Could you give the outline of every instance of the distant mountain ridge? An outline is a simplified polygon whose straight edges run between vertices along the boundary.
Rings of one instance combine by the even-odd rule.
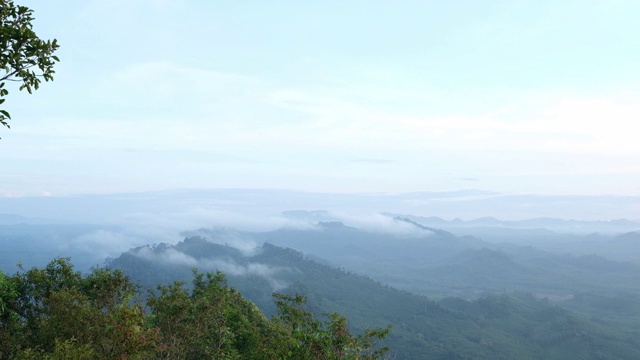
[[[79,222],[119,223],[133,214],[153,213],[158,214],[169,210],[179,213],[191,212],[195,209],[210,209],[247,214],[271,215],[296,209],[311,210],[321,209],[346,213],[372,213],[411,214],[427,217],[435,215],[445,218],[473,219],[488,216],[511,219],[562,218],[593,219],[612,219],[629,218],[637,213],[636,206],[640,201],[640,196],[589,196],[567,195],[547,196],[531,194],[505,194],[473,189],[450,191],[430,191],[403,193],[320,193],[274,189],[184,189],[163,191],[113,194],[91,194],[68,196],[28,197],[0,197],[0,209],[4,212],[30,217]]]
[[[601,231],[605,230],[614,233],[626,232],[640,230],[640,222],[626,219],[619,219],[603,221],[601,220],[594,220],[590,221],[569,219],[569,220],[557,218],[543,217],[519,220],[500,220],[494,217],[484,217],[468,220],[464,220],[457,218],[452,220],[448,220],[435,216],[426,217],[420,216],[388,213],[387,215],[396,218],[405,218],[429,226],[448,228],[502,227],[503,228],[526,229],[543,229],[555,231],[574,233],[588,233]]]

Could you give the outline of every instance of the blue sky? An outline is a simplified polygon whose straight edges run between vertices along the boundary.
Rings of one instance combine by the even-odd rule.
[[[57,38],[61,45],[56,78],[31,96],[12,90],[4,107],[13,114],[12,130],[0,129],[0,196],[62,195],[88,193],[109,193],[182,188],[272,188],[327,192],[372,192],[443,191],[474,188],[504,193],[618,195],[640,195],[640,143],[638,139],[640,112],[640,22],[640,2],[619,0],[603,1],[230,1],[161,0],[67,1],[15,1],[35,9],[35,29],[42,38]]]

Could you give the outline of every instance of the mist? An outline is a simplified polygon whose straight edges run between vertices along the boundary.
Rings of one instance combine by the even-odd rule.
[[[148,246],[144,246],[133,249],[130,253],[135,256],[150,262],[164,266],[175,266],[186,267],[196,269],[201,272],[211,271],[213,272],[220,271],[229,276],[240,277],[255,276],[263,278],[270,284],[273,291],[278,291],[286,288],[288,284],[284,279],[278,278],[278,275],[292,270],[282,267],[276,266],[272,266],[258,262],[251,262],[251,258],[247,258],[245,263],[240,264],[230,257],[204,258],[196,258],[170,247],[152,248]],[[260,249],[254,248],[251,252],[255,254]]]
[[[618,213],[635,214],[636,197],[548,197],[499,194],[475,191],[435,193],[385,194],[324,194],[252,189],[248,194],[238,190],[186,190],[184,191],[91,196],[0,198],[0,208],[11,212],[1,217],[9,235],[19,226],[50,227],[49,231],[37,233],[37,246],[43,257],[32,264],[41,264],[45,257],[68,256],[81,260],[84,268],[100,264],[108,257],[114,257],[131,248],[147,244],[175,244],[190,234],[198,234],[199,229],[235,229],[235,233],[230,231],[224,236],[208,239],[237,248],[249,257],[262,244],[242,232],[266,232],[281,229],[322,231],[318,224],[334,222],[373,233],[393,235],[402,238],[420,238],[431,235],[430,231],[393,219],[398,216],[411,218],[429,227],[449,231],[458,236],[473,235],[492,243],[510,242],[559,252],[568,250],[582,254],[607,247],[596,243],[584,243],[583,250],[575,246],[582,236],[596,233],[610,237],[640,229],[633,216],[621,220]],[[598,220],[580,219],[579,213],[586,208],[598,208]],[[504,211],[519,208],[505,218],[494,217],[496,206]],[[551,208],[556,212],[563,211],[563,217],[554,218],[545,212]],[[16,243],[7,248],[18,248],[28,245]],[[29,266],[34,258],[21,260]],[[465,219],[464,214],[482,215]],[[532,217],[524,218],[523,208]],[[86,208],[96,209],[87,213]]]

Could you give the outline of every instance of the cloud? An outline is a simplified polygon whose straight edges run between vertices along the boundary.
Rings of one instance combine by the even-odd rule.
[[[350,214],[342,212],[330,212],[330,214],[346,225],[371,232],[379,232],[402,236],[416,237],[420,237],[432,235],[432,232],[417,227],[406,222],[396,220],[391,217],[379,213],[367,214]]]
[[[237,212],[216,207],[194,206],[183,200],[187,205],[173,204],[183,208],[171,212],[167,211],[152,212],[148,211],[131,213],[126,215],[124,224],[133,228],[142,228],[146,234],[148,229],[157,229],[161,231],[169,231],[176,234],[187,230],[195,230],[201,228],[228,227],[244,230],[271,230],[285,226],[289,221],[283,217],[264,214],[256,215],[255,210],[248,207],[252,204],[221,204],[221,207],[229,207],[240,206],[243,211]],[[216,199],[210,199],[206,202],[214,202]]]
[[[223,99],[243,98],[261,89],[261,82],[254,78],[227,72],[220,72],[209,69],[184,66],[180,64],[166,61],[159,62],[148,62],[133,64],[106,79],[111,85],[117,84],[120,95],[117,99],[131,105],[137,100],[143,100],[147,103],[152,102],[162,108],[172,107],[179,103],[182,107],[189,104],[194,104],[203,109],[209,103],[218,104]],[[143,89],[146,93],[139,93]],[[209,102],[203,102],[206,98]],[[131,98],[133,94],[137,95]]]
[[[286,281],[277,278],[277,275],[289,269],[281,267],[271,266],[256,262],[244,264],[239,264],[232,259],[216,258],[211,259],[205,258],[201,259],[197,259],[172,248],[163,249],[159,251],[146,246],[140,248],[133,252],[133,255],[149,261],[156,262],[167,265],[173,265],[193,267],[207,271],[220,271],[226,274],[234,276],[257,276],[266,279],[274,291],[281,290],[287,286]]]
[[[134,255],[146,260],[168,265],[174,265],[194,267],[198,267],[200,263],[199,261],[192,257],[176,250],[172,248],[165,249],[159,252],[155,251],[149,247],[145,246],[140,248],[133,252]]]
[[[125,232],[108,230],[101,229],[81,235],[67,242],[59,242],[58,245],[62,250],[73,249],[74,253],[77,252],[83,253],[101,262],[106,258],[117,256],[133,247],[142,245],[146,243],[148,238],[147,236],[139,237]]]
[[[261,249],[255,241],[254,241],[248,236],[234,229],[231,229],[227,227],[219,227],[221,228],[201,229],[193,231],[184,231],[182,234],[189,237],[194,236],[198,236],[207,239],[207,241],[218,244],[229,246],[238,250],[245,256],[255,256]]]
[[[619,94],[587,97],[569,96],[540,96],[527,101],[517,100],[486,113],[467,116],[454,115],[444,116],[395,116],[389,113],[387,125],[382,125],[382,128],[394,126],[401,128],[400,132],[391,132],[390,136],[397,135],[403,137],[405,141],[431,139],[433,146],[448,149],[459,149],[550,152],[590,154],[640,154],[640,149],[633,134],[628,131],[628,125],[640,116],[640,95],[632,92],[627,94]]]

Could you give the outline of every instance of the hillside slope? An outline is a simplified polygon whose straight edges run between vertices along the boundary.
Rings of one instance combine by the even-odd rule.
[[[337,312],[347,317],[354,331],[391,324],[393,329],[387,340],[392,347],[392,354],[402,359],[598,359],[606,355],[606,359],[623,359],[640,358],[640,347],[630,335],[591,322],[556,306],[529,296],[488,296],[475,301],[448,298],[439,302],[380,284],[366,277],[357,275],[310,260],[297,251],[266,244],[247,253],[229,246],[211,243],[200,237],[190,237],[174,246],[164,245],[140,247],[125,253],[111,262],[110,266],[121,270],[145,286],[188,279],[194,266],[202,270],[218,269],[227,273],[229,283],[268,314],[274,314],[271,292],[300,293],[307,296],[310,308],[318,314],[325,312]]]

